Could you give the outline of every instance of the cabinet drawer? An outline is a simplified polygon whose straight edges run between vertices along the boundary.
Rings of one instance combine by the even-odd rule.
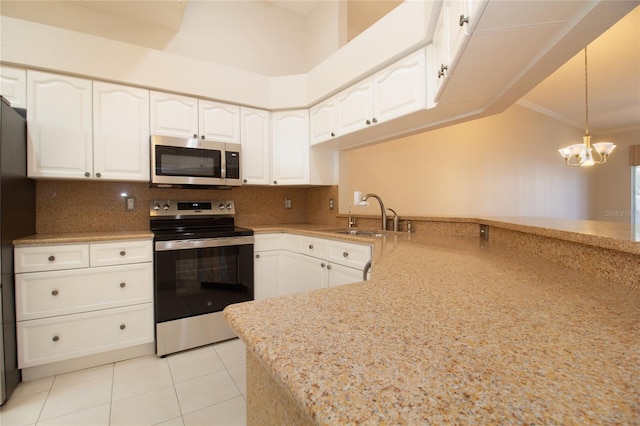
[[[270,234],[254,234],[254,251],[264,251],[279,250],[281,249],[282,233],[274,233]]]
[[[312,237],[300,236],[299,239],[299,253],[311,256],[318,257],[326,258],[328,254],[328,241],[321,239]]]
[[[153,303],[132,306],[37,320],[18,322],[17,327],[18,349],[18,368],[23,368],[85,356],[141,344],[152,342],[154,338],[153,315]]]
[[[146,262],[151,262],[153,258],[153,249],[151,240],[140,240],[138,241],[123,241],[103,243],[92,243],[90,246],[90,263],[92,267],[116,265]]]
[[[115,266],[93,269],[87,269],[32,273],[16,275],[16,316],[18,321],[28,320],[116,307],[152,302],[153,298],[153,275],[152,262],[131,265]]]
[[[282,249],[294,252],[298,252],[300,241],[299,243],[300,237],[297,235],[285,233],[283,234],[282,243]]]
[[[362,270],[367,262],[371,259],[371,246],[362,244],[356,244],[337,241],[332,241],[329,246],[329,260],[332,262],[355,268],[361,269]]]
[[[14,248],[14,256],[15,272],[17,273],[60,270],[82,268],[87,268],[89,265],[89,244],[69,244],[67,245],[52,245],[50,246],[42,245],[24,247],[22,246]]]

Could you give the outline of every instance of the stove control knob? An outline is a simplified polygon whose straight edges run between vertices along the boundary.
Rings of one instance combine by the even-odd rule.
[[[153,208],[156,212],[157,211],[160,209],[160,205],[156,203],[157,204],[154,204]]]
[[[225,204],[221,202],[218,207],[219,207],[219,210],[223,211],[225,208]]]
[[[164,211],[168,211],[170,207],[171,206],[167,203],[165,203],[162,207]]]
[[[227,202],[226,209],[228,210],[232,210],[233,208],[233,204],[229,202],[228,204]]]

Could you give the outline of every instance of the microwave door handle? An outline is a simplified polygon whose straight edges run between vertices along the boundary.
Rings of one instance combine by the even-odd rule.
[[[221,153],[221,179],[226,179],[226,149],[223,149]]]

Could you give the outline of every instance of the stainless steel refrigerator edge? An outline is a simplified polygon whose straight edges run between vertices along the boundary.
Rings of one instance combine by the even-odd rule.
[[[18,238],[35,234],[35,182],[26,177],[26,122],[22,115],[10,107],[8,101],[0,97],[0,250],[0,268],[1,272],[0,291],[0,406],[7,400],[21,379],[20,372],[17,366],[17,352],[15,306],[15,292],[13,249],[13,241]]]

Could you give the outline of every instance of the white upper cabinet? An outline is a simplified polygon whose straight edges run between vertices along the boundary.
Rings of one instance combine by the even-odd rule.
[[[244,184],[267,185],[271,184],[270,173],[270,146],[270,111],[241,107],[241,144],[242,148],[241,159],[241,167]]]
[[[486,0],[445,0],[439,15],[433,38],[433,53],[435,69],[430,70],[435,77],[435,101],[437,102],[446,84],[449,74],[453,73],[460,58],[478,22],[478,18],[486,4]]]
[[[150,126],[151,134],[171,136],[185,138],[194,138],[231,143],[240,143],[240,106],[202,100],[186,96],[151,91]]]
[[[203,139],[228,143],[240,143],[240,107],[237,105],[226,104],[212,101],[199,100],[199,121],[200,137]]]
[[[427,107],[426,49],[421,49],[392,64],[384,69],[337,94],[333,97],[316,105],[310,109],[311,128],[311,144],[314,145],[338,137],[361,130],[376,124],[395,119]]]
[[[89,80],[28,70],[27,77],[28,140],[27,163],[28,177],[67,178],[84,178],[93,176],[92,131],[92,82]]]
[[[1,65],[0,68],[0,95],[9,101],[12,108],[26,108],[26,70]]]
[[[339,111],[338,116],[338,134],[342,135],[363,129],[376,122],[373,116],[373,89],[372,80],[370,77],[345,90],[337,95],[337,99]]]
[[[318,104],[310,109],[310,140],[312,145],[331,139],[337,136],[338,116],[339,111],[337,98],[333,97]]]
[[[272,183],[279,185],[309,184],[309,110],[292,110],[272,113]]]
[[[199,133],[198,122],[198,99],[185,96],[153,91],[150,91],[150,133],[153,135],[161,135],[188,138],[198,138]]]
[[[426,52],[424,48],[386,68],[373,76],[374,103],[372,120],[384,122],[425,108],[427,95],[426,86]]]
[[[100,82],[93,82],[93,133],[94,171],[95,177],[107,180],[136,181],[149,181],[149,90]]]

